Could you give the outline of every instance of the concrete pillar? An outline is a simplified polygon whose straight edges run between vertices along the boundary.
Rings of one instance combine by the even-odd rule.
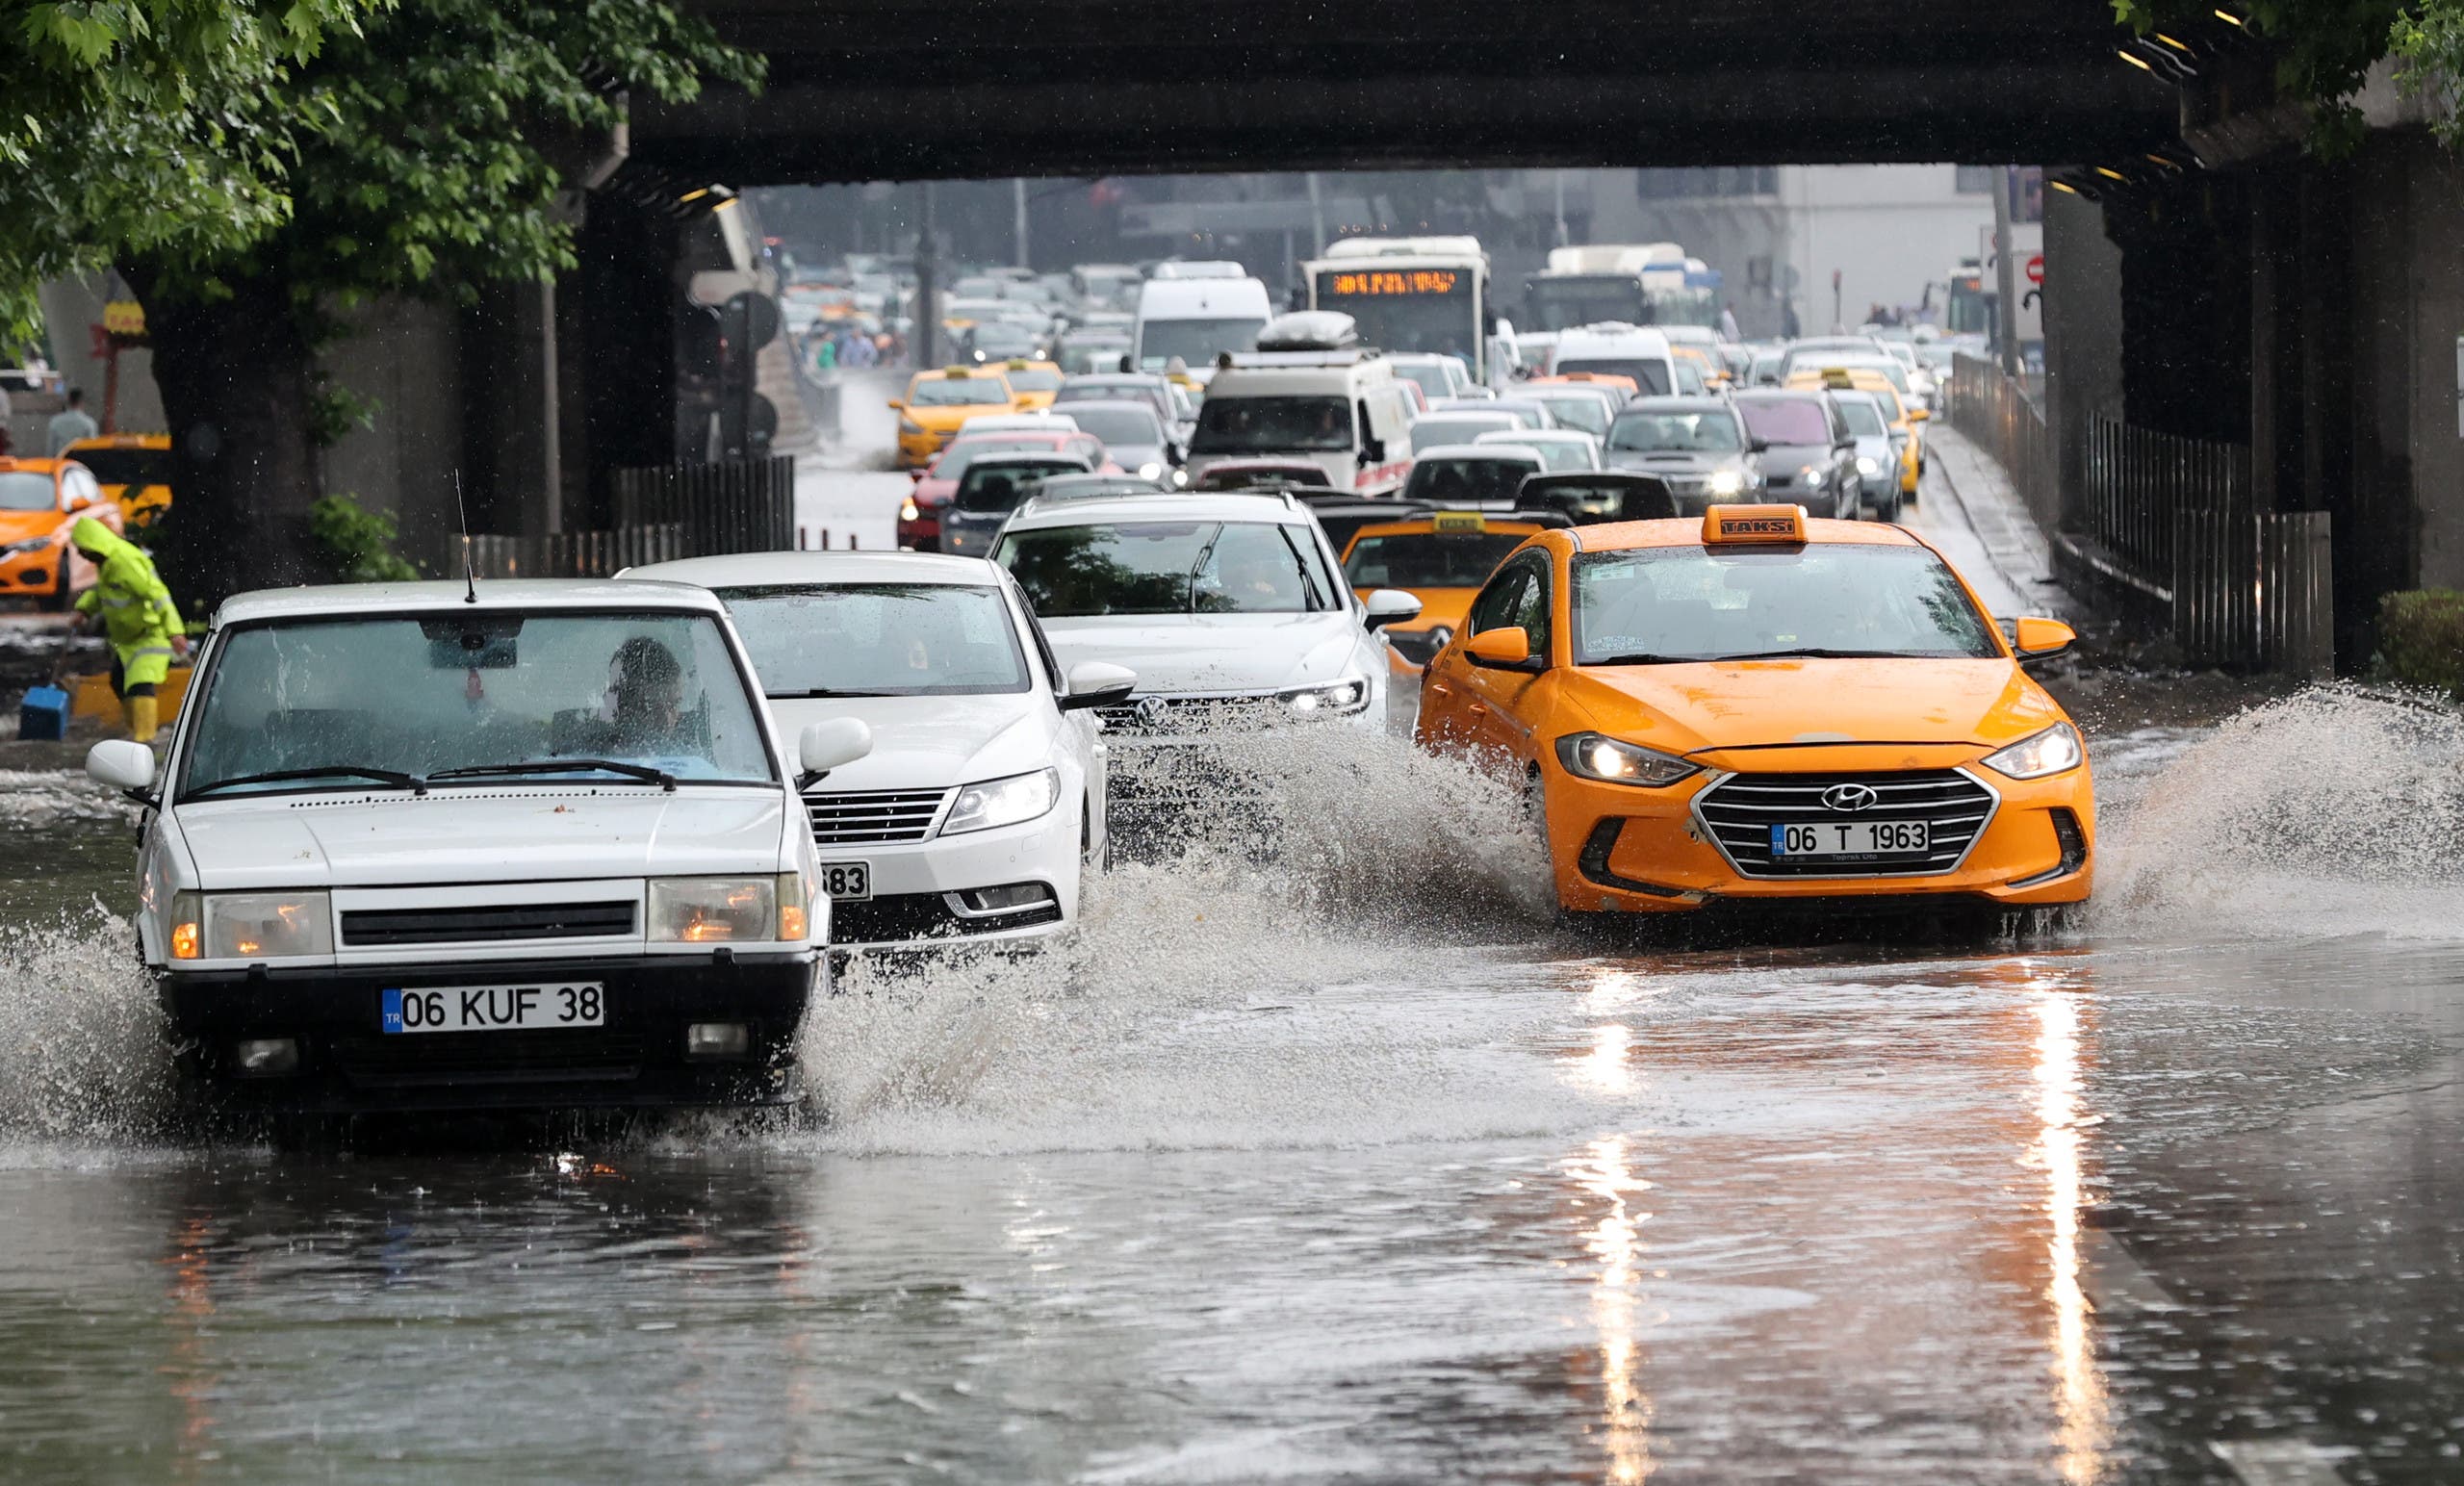
[[[2105,208],[2083,197],[2053,191],[2046,195],[2044,225],[2045,276],[2041,308],[2045,341],[2046,414],[2057,461],[2062,525],[2068,530],[2085,527],[2086,438],[2094,414],[2120,417],[2122,405],[2122,252],[2106,235]]]

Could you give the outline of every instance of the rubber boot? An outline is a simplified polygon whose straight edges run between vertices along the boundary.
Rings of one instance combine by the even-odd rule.
[[[151,696],[141,696],[125,699],[132,738],[142,744],[150,744],[154,741],[158,727],[158,698]]]

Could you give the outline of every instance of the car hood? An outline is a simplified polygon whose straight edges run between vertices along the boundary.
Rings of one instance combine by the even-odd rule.
[[[1802,446],[1771,444],[1760,455],[1764,468],[1774,473],[1775,481],[1782,474],[1790,474],[1808,466],[1823,466],[1829,464],[1834,453],[1830,445]]]
[[[30,512],[0,511],[0,543],[9,543],[47,534],[63,529],[65,524],[61,513],[46,510]]]
[[[1998,748],[2063,719],[2053,701],[2010,659],[1809,659],[1584,668],[1569,672],[1565,699],[1602,732],[1679,755],[1720,749],[1818,743],[1972,744]]]
[[[874,747],[866,756],[832,772],[816,788],[824,791],[942,788],[1038,769],[1048,761],[1061,716],[1049,699],[1033,692],[1002,695],[823,699],[774,699],[768,704],[792,757],[803,728],[838,717],[858,717],[871,728]]]
[[[1605,450],[1603,458],[1610,470],[1647,474],[1707,474],[1726,469],[1741,471],[1744,467],[1743,455],[1735,452]]]
[[[1258,692],[1338,680],[1351,662],[1363,634],[1358,618],[1347,609],[1326,613],[1141,616],[1114,616],[1046,619],[1042,626],[1065,671],[1086,660],[1124,665],[1139,674],[1136,694],[1215,694]]]
[[[527,786],[440,789],[426,796],[394,793],[209,799],[173,807],[201,887],[208,889],[406,885],[769,872],[777,870],[783,832],[784,795],[778,789],[684,785],[671,795],[653,787]]]

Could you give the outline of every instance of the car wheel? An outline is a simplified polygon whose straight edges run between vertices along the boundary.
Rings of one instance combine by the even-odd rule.
[[[41,607],[52,612],[67,612],[73,608],[76,597],[71,587],[70,561],[64,547],[62,558],[62,569],[55,591],[40,600]]]
[[[1896,524],[1900,521],[1902,513],[1902,500],[1900,491],[1894,483],[1880,511],[1877,519],[1889,524]]]

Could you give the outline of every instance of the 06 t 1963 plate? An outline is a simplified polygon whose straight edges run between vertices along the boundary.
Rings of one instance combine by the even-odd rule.
[[[536,985],[453,987],[385,988],[382,992],[381,1026],[385,1034],[538,1030],[603,1026],[606,999],[602,983],[545,983]]]
[[[1774,824],[1769,827],[1771,853],[1775,858],[1810,859],[1826,858],[1855,859],[1926,855],[1931,849],[1928,821],[1896,821],[1824,822],[1809,824]]]

